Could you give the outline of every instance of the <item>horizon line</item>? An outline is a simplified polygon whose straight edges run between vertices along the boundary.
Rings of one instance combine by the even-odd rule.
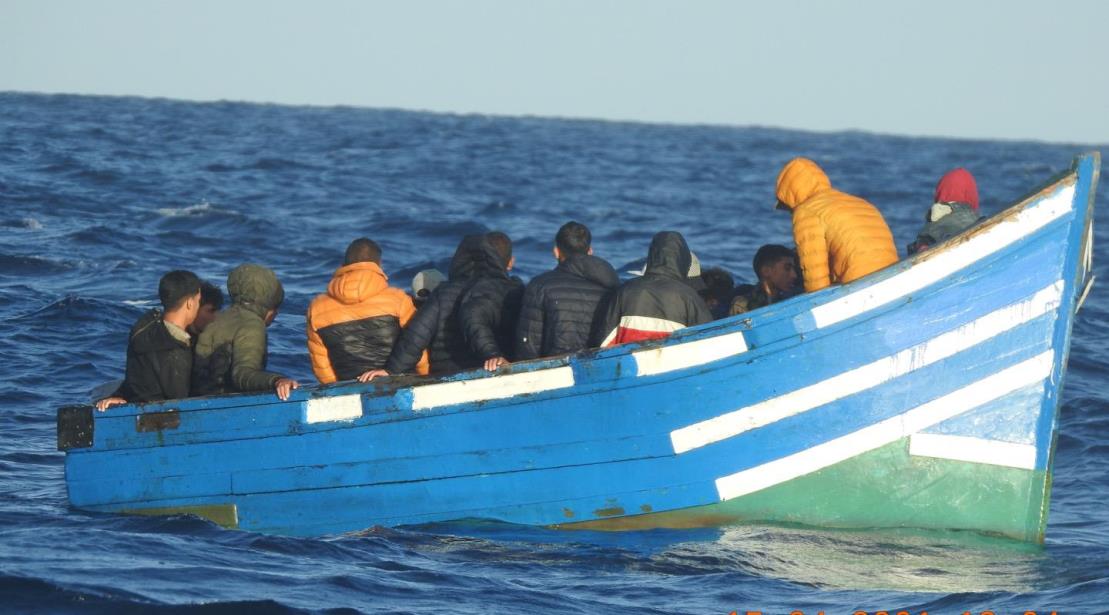
[[[0,95],[9,94],[40,96],[63,96],[99,98],[133,99],[201,104],[232,104],[320,109],[354,109],[429,114],[447,116],[474,116],[510,119],[531,119],[572,122],[583,122],[700,128],[757,129],[774,131],[832,135],[839,134],[862,134],[871,136],[952,141],[1022,143],[1043,145],[1103,148],[1109,149],[1109,143],[1086,142],[1018,137],[979,137],[910,133],[894,133],[862,128],[803,128],[754,123],[750,124],[732,124],[721,122],[702,122],[675,120],[652,120],[602,117],[583,115],[547,115],[528,113],[513,113],[376,106],[348,103],[305,103],[225,98],[180,98],[171,96],[140,94],[87,93],[67,91],[0,90]]]

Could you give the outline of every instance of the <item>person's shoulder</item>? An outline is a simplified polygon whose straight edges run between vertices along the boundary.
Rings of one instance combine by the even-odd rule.
[[[159,323],[162,319],[162,311],[155,308],[147,311],[140,315],[131,328],[130,337],[134,338],[139,335],[149,332],[152,325]]]
[[[656,288],[661,281],[673,281],[676,283],[681,283],[668,278],[655,276],[636,276],[620,284],[616,289],[616,295],[625,297],[633,295]]]
[[[265,337],[267,333],[267,328],[264,320],[259,317],[249,318],[251,317],[241,317],[235,322],[232,332],[235,338],[250,337]],[[254,314],[248,313],[249,316],[255,316]]]
[[[140,354],[168,349],[174,346],[172,337],[165,325],[161,310],[152,309],[140,316],[131,330],[128,343],[130,348]]]
[[[240,331],[265,330],[265,323],[263,319],[252,312],[235,305],[219,313],[214,321],[209,324],[202,335],[207,334],[210,330],[214,338],[235,336]]]
[[[502,294],[508,292],[518,287],[523,287],[523,283],[519,278],[511,277],[485,277],[479,279],[471,286],[467,292],[468,295]]]
[[[309,310],[318,309],[333,303],[339,303],[336,299],[326,292],[324,292],[316,295],[309,304]]]
[[[414,306],[414,302],[411,296],[401,288],[389,286],[382,290],[376,297],[380,300],[384,300],[396,306]]]
[[[531,278],[526,287],[538,290],[557,282],[561,279],[568,276],[557,267],[541,273]]]

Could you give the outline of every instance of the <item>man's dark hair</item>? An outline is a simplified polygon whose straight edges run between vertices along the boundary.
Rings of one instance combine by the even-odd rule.
[[[207,281],[202,281],[200,286],[201,296],[201,305],[212,305],[216,311],[222,309],[224,301],[223,293],[219,287]]]
[[[558,248],[564,255],[577,254],[587,254],[591,245],[591,234],[589,230],[585,225],[575,221],[570,221],[562,226],[556,234],[555,243]]]
[[[360,262],[372,262],[380,265],[382,252],[380,246],[372,240],[363,237],[355,240],[347,247],[344,260],[344,265],[349,265]]]
[[[778,244],[768,244],[760,247],[755,256],[753,262],[753,268],[757,277],[761,278],[761,270],[765,267],[770,266],[782,259],[796,259],[796,254],[792,249]]]
[[[700,291],[701,296],[705,298],[713,297],[722,302],[728,301],[732,295],[734,288],[734,279],[728,272],[718,266],[702,270],[701,276],[706,288]]]
[[[177,309],[186,299],[195,295],[200,291],[201,284],[200,280],[194,273],[184,270],[175,270],[163,275],[159,283],[159,298],[166,311]]]
[[[490,243],[501,257],[506,267],[512,256],[512,242],[508,235],[500,231],[494,231],[487,233],[486,237]]]

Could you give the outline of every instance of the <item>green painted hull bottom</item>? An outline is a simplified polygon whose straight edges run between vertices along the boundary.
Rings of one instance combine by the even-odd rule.
[[[563,529],[627,530],[634,529],[704,527],[743,522],[783,523],[836,528],[914,528],[971,530],[1039,543],[1043,541],[1050,484],[1047,472],[908,455],[908,438],[761,491],[716,504],[664,512],[559,525]]]

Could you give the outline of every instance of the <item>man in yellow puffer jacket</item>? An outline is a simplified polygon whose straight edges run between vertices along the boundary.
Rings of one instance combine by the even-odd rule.
[[[777,180],[778,208],[792,211],[793,230],[806,293],[816,291],[835,283],[844,284],[865,276],[898,261],[898,255],[889,227],[876,207],[863,199],[833,189],[825,172],[814,161],[798,157],[785,164]]]

